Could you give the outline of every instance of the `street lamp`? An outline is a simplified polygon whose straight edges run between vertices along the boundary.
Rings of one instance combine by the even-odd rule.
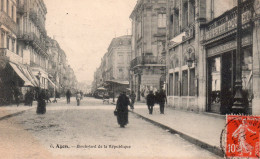
[[[232,111],[235,113],[245,113],[245,106],[243,102],[242,85],[242,69],[241,65],[242,43],[242,33],[241,35],[242,29],[242,18],[241,5],[242,1],[240,0],[238,0],[237,13],[237,40],[236,57],[236,74],[235,87],[235,91],[234,102],[232,107]]]

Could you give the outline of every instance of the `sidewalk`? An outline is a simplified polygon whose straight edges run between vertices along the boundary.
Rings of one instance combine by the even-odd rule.
[[[180,110],[176,110],[172,108],[166,107],[165,110],[165,114],[160,114],[159,105],[156,104],[154,107],[153,113],[151,116],[148,112],[147,106],[142,103],[136,103],[133,112],[134,113],[148,121],[153,123],[173,133],[177,133],[183,138],[194,144],[195,144],[216,154],[223,157],[223,153],[220,147],[220,138],[222,130],[225,128],[225,116],[215,114],[201,113],[189,112]]]
[[[17,105],[16,105],[0,106],[0,121],[11,117],[14,116],[18,115],[28,110],[36,108],[36,103],[38,102],[34,102],[32,107],[26,106],[24,106],[24,103],[21,103],[17,108]]]

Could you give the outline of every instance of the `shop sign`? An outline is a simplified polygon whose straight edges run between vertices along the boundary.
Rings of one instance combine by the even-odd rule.
[[[213,47],[207,50],[207,56],[209,57],[213,56],[226,52],[233,50],[235,50],[237,46],[237,43],[235,39],[234,41],[232,41],[225,43],[224,44]],[[242,46],[246,46],[252,44],[252,40],[251,36],[247,36],[243,38],[242,39]]]
[[[215,27],[208,27],[208,28],[205,33],[205,40],[208,40],[218,36],[227,32],[236,28],[237,26],[237,16],[235,16],[235,17],[229,20],[228,20],[222,24]],[[245,24],[250,21],[250,20],[252,16],[251,11],[249,10],[245,12],[242,15],[242,24]],[[228,19],[228,17],[226,16],[221,20],[225,19],[224,20]],[[216,21],[215,23],[217,23]]]

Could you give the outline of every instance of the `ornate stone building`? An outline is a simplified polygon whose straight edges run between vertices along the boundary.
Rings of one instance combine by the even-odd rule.
[[[234,103],[236,75],[237,73],[236,57],[237,47],[237,1],[231,0],[215,0],[211,1],[203,0],[170,0],[168,3],[167,18],[168,23],[167,34],[167,62],[168,104],[173,107],[186,110],[219,113],[224,114],[233,112],[232,106]],[[243,104],[246,108],[247,113],[251,113],[255,114],[259,113],[259,94],[260,90],[257,83],[259,83],[259,52],[257,48],[259,47],[259,14],[252,8],[256,5],[257,1],[248,0],[244,0],[240,9],[242,13],[242,51],[241,55],[242,75],[242,84]]]
[[[131,89],[135,92],[137,96],[137,100],[144,100],[149,90],[155,91],[161,89],[164,84],[164,78],[162,74],[165,68],[165,53],[166,31],[166,6],[167,0],[138,0],[136,5],[130,16],[132,23],[132,39],[131,64],[130,62],[131,74],[130,81]]]
[[[39,82],[41,88],[46,89],[48,88],[48,79],[49,81],[47,69],[48,65],[48,56],[46,44],[47,33],[45,27],[45,23],[46,19],[47,9],[43,1],[44,0],[17,0],[17,15],[18,13],[17,20],[18,28],[19,32],[18,37],[18,43],[17,47],[18,51],[22,53],[23,55],[24,64],[30,65],[34,75],[38,78]]]

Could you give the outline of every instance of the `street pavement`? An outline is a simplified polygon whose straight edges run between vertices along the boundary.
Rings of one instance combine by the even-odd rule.
[[[172,134],[144,120],[133,113],[129,113],[129,124],[124,128],[120,128],[117,123],[116,118],[113,114],[116,105],[107,104],[103,104],[101,100],[90,98],[84,98],[80,106],[76,106],[76,102],[73,97],[70,105],[66,104],[64,99],[59,100],[58,103],[47,104],[47,113],[44,115],[37,115],[34,105],[32,110],[31,108],[21,114],[6,119],[0,120],[0,127],[1,131],[0,138],[1,142],[0,147],[0,152],[4,158],[82,158],[219,158],[218,156],[188,142],[176,134]]]
[[[225,116],[216,114],[206,113],[201,113],[189,112],[175,109],[168,107],[165,108],[165,114],[160,114],[159,106],[157,103],[154,107],[154,111],[152,115],[148,114],[148,109],[146,105],[142,103],[136,103],[133,112],[139,115],[144,118],[163,126],[167,127],[174,131],[178,132],[182,137],[187,138],[190,142],[195,143],[200,146],[206,149],[219,155],[223,155],[221,148],[220,137],[221,139],[221,134],[224,128],[226,123]]]

